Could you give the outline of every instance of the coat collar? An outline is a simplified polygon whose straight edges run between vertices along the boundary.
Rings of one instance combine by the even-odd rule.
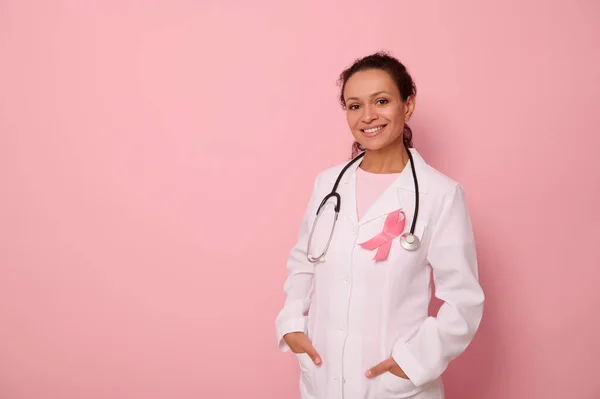
[[[409,162],[397,178],[380,196],[371,206],[359,221],[357,214],[356,191],[356,172],[361,161],[359,160],[350,166],[342,178],[339,189],[342,199],[342,211],[355,225],[361,225],[401,208],[405,211],[407,218],[411,218],[414,211],[415,197],[415,189],[413,175]],[[427,164],[415,148],[409,149],[412,156],[417,177],[419,192],[421,195],[427,193],[428,188],[426,176],[427,176],[426,170]]]

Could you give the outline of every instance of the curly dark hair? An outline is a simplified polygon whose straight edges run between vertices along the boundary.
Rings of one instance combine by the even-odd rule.
[[[341,87],[339,99],[343,109],[347,108],[344,98],[344,90],[348,79],[357,72],[366,70],[375,69],[383,70],[389,74],[397,85],[400,94],[403,101],[407,101],[408,97],[416,95],[416,86],[406,67],[397,59],[386,52],[381,51],[356,60],[353,64],[342,72],[339,77],[338,84]],[[405,124],[403,135],[403,139],[404,145],[408,148],[413,147],[412,138],[412,131],[408,124]],[[360,144],[355,141],[352,146],[352,158],[359,152],[364,150]]]

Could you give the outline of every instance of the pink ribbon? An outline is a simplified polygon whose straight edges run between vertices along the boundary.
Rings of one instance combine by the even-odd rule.
[[[405,223],[405,215],[402,210],[398,210],[389,214],[385,220],[382,232],[376,235],[376,236],[365,242],[358,244],[362,247],[369,250],[377,249],[377,251],[374,260],[379,261],[387,258],[391,248],[392,240],[400,235],[404,229]]]

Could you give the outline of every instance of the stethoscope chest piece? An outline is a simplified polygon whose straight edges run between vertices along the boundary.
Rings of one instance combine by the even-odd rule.
[[[417,250],[420,246],[420,242],[419,238],[415,235],[410,233],[406,233],[402,235],[401,234],[400,240],[401,246],[405,249],[409,251],[413,251]]]

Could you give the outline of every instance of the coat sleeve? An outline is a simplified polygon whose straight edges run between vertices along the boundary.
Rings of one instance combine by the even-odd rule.
[[[435,317],[428,317],[419,328],[415,335],[406,342],[396,341],[392,351],[392,356],[412,382],[418,387],[439,377],[446,369],[450,361],[462,353],[471,342],[479,326],[483,314],[484,294],[479,282],[477,259],[471,222],[464,198],[462,187],[458,183],[445,198],[437,222],[434,226],[428,250],[427,257],[433,271],[436,297],[444,302]]]
[[[284,284],[285,303],[276,318],[275,323],[278,346],[283,353],[290,349],[283,339],[284,335],[291,332],[306,332],[306,313],[310,306],[310,298],[315,266],[307,258],[307,249],[308,239],[313,220],[316,215],[317,205],[316,191],[319,177],[315,179],[312,193],[302,219],[296,242],[292,248],[287,259],[287,277]]]

